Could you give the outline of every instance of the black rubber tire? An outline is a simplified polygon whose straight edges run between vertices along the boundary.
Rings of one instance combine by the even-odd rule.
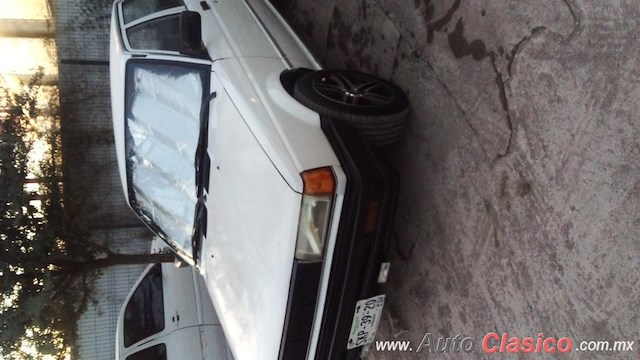
[[[322,115],[338,121],[343,121],[357,128],[370,144],[378,147],[393,144],[402,137],[407,122],[408,106],[407,98],[401,89],[389,82],[368,74],[341,70],[321,70],[311,72],[300,77],[296,82],[294,88],[294,96],[299,102]]]

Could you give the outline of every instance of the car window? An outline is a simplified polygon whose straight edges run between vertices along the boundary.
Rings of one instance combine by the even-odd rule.
[[[156,12],[164,10],[183,5],[182,0],[130,0],[123,3],[122,8],[125,25],[138,19]]]
[[[198,65],[174,62],[150,61],[129,61],[126,78],[125,143],[127,154],[127,173],[129,189],[129,198],[133,208],[145,222],[165,239],[188,254],[193,253],[191,243],[197,199],[197,193],[194,164],[200,131],[200,113],[208,83],[209,68]]]
[[[165,344],[159,344],[154,346],[153,346],[135,353],[131,355],[127,356],[126,360],[166,360],[167,358],[166,353],[166,349]]]
[[[147,337],[157,333],[163,330],[165,326],[164,315],[164,307],[162,277],[162,272],[160,264],[156,264],[150,270],[145,277],[140,283],[132,295],[125,309],[124,320],[124,346],[127,347]]]
[[[180,51],[185,49],[180,39],[179,14],[170,15],[158,18],[145,22],[128,29],[127,34],[130,46],[135,49]]]

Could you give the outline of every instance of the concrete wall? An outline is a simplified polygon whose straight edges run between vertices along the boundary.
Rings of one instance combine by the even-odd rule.
[[[60,58],[63,63],[65,59],[76,60],[95,60],[108,61],[109,28],[112,0],[49,0],[53,2],[52,10],[56,21],[56,39]]]
[[[135,215],[125,202],[118,172],[111,121],[108,60],[109,38],[109,24],[112,1],[88,0],[60,0],[50,2],[56,25],[56,39],[59,61],[59,83],[62,120],[61,124],[64,164],[65,208],[73,220],[84,223],[89,229],[92,240],[107,243],[119,252],[135,253],[149,252],[151,244],[151,233]],[[79,343],[78,353],[83,360],[105,360],[114,358],[114,339],[117,316],[126,296],[145,266],[137,265],[115,267],[104,270],[95,283],[94,296],[97,302],[88,309],[78,323]]]

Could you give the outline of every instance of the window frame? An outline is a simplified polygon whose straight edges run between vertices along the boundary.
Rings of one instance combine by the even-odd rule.
[[[118,14],[120,25],[120,30],[125,48],[129,51],[140,51],[160,54],[186,56],[178,51],[165,50],[141,49],[133,48],[129,41],[127,31],[131,28],[149,21],[155,20],[162,17],[181,14],[180,13],[188,10],[182,1],[182,5],[159,11],[149,14],[128,23],[125,23],[124,18],[123,5],[125,2],[118,3]]]
[[[166,329],[166,319],[164,287],[164,282],[162,268],[162,264],[160,263],[154,265],[148,270],[143,278],[136,286],[131,296],[127,300],[127,302],[124,308],[124,314],[122,322],[122,338],[124,349],[133,348],[137,344],[146,341],[151,337],[161,333]],[[148,277],[152,275],[155,276],[159,275],[160,281],[160,288],[162,303],[162,327],[153,333],[145,333],[143,337],[136,339],[132,342],[128,342],[126,337],[127,331],[127,317],[126,319],[127,310],[132,302],[137,291],[146,281],[150,281]]]
[[[179,32],[180,20],[180,12],[172,14],[156,17],[147,21],[129,27],[125,30],[127,33],[127,40],[131,47],[131,41],[130,39],[131,35],[138,35],[140,31],[149,30],[156,32],[163,28],[161,25],[166,21],[170,21],[173,25],[177,25],[178,37],[180,36]],[[169,49],[146,47],[133,47],[133,49],[154,52],[177,54],[184,54],[180,51],[180,47],[177,49]],[[177,29],[174,27],[168,26],[169,33]],[[159,42],[163,41],[156,36],[153,40]],[[179,43],[182,40],[178,39]]]
[[[178,5],[167,7],[161,10],[157,10],[153,12],[149,13],[152,14],[161,11],[181,6],[184,6],[185,4],[184,0],[169,0],[177,3],[180,5]],[[131,3],[136,3],[140,2],[140,3],[148,1],[149,0],[124,0],[122,1],[121,2],[123,11],[125,7]],[[134,20],[127,23],[131,23],[141,18],[138,18]],[[164,0],[156,0],[160,2]],[[124,10],[123,13],[124,15]]]
[[[164,350],[164,357],[158,360],[167,360],[167,347],[165,343],[164,342],[160,342],[160,343],[150,346],[147,347],[143,349],[139,349],[136,351],[126,356],[125,360],[140,360],[136,357],[141,355],[141,353],[154,351],[156,349],[162,349],[163,352]]]

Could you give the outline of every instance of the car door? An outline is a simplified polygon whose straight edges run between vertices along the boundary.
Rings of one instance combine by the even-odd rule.
[[[188,10],[200,12],[202,21],[202,34],[204,44],[221,53],[227,53],[228,57],[260,57],[279,58],[283,56],[278,50],[279,45],[274,43],[274,39],[268,36],[267,23],[263,23],[256,10],[250,3],[240,0],[184,0]],[[272,13],[268,24],[273,24],[275,18]],[[224,58],[216,55],[217,59]]]
[[[200,14],[201,22],[201,29],[202,41],[206,48],[212,60],[214,60],[233,57],[233,52],[226,37],[223,29],[220,24],[219,20],[214,11],[213,5],[217,5],[218,1],[184,0],[186,8],[190,11],[198,12]]]
[[[154,264],[147,268],[141,280],[131,294],[125,306],[123,316],[123,345],[128,347],[152,336],[161,336],[185,327],[200,325],[197,309],[195,283],[191,268],[176,268],[171,264]]]
[[[199,327],[192,327],[178,330],[145,343],[128,352],[122,360],[205,360],[200,341]],[[206,360],[212,360],[225,359],[220,357],[214,358],[208,357]]]
[[[226,343],[211,301],[206,291],[203,295],[200,276],[191,267],[177,268],[171,263],[149,265],[145,270],[127,298],[119,317],[117,331],[117,350],[121,360],[148,345],[164,339],[167,344],[173,339],[173,347],[181,349],[198,349],[198,356],[202,356],[203,348],[208,348],[207,352],[214,354],[226,352]],[[216,359],[221,357],[208,355],[205,359]],[[181,357],[169,357],[169,359],[181,359]]]
[[[183,46],[181,35],[180,14],[186,10],[198,12],[202,20],[201,24],[204,44],[211,60],[230,57],[232,53],[228,45],[220,27],[212,12],[208,10],[208,5],[203,1],[199,2],[187,1],[188,5],[183,0],[126,0],[121,4],[122,14],[122,19],[127,47],[133,51],[138,50],[172,54],[182,53]],[[184,56],[190,56],[183,53]]]
[[[127,298],[119,316],[116,334],[117,347],[118,353],[122,354],[127,353],[138,345],[158,337],[165,332],[167,323],[167,316],[165,311],[164,290],[164,282],[162,276],[162,268],[160,264],[148,266],[137,282]]]
[[[173,264],[165,263],[161,265],[163,269],[162,273],[164,288],[164,296],[166,320],[169,325],[167,331],[173,331],[182,328],[191,327],[197,325],[202,325],[201,320],[198,315],[198,307],[196,295],[195,280],[192,267],[176,268]]]

